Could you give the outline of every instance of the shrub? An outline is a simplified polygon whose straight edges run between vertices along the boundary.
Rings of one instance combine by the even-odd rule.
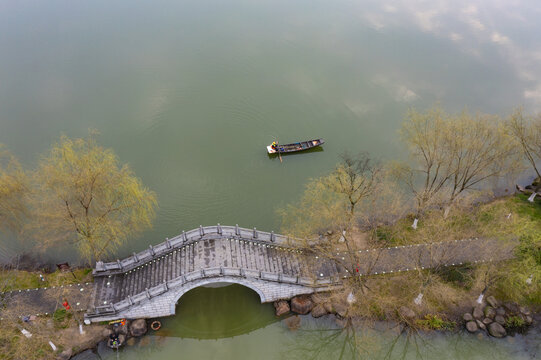
[[[453,330],[457,324],[452,321],[448,321],[443,319],[437,315],[427,314],[423,320],[416,320],[416,324],[420,327],[425,329],[436,330]]]

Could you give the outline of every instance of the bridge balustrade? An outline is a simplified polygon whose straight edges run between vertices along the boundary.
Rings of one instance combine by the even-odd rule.
[[[271,243],[280,244],[283,246],[289,244],[289,237],[271,232],[260,231],[255,228],[251,229],[242,228],[237,226],[213,225],[190,230],[174,237],[154,246],[150,245],[149,248],[124,259],[116,262],[107,262],[97,261],[94,274],[104,273],[105,272],[116,273],[131,270],[141,264],[160,257],[171,251],[180,247],[190,245],[210,235],[218,235],[213,238],[231,238],[255,241],[266,243]]]

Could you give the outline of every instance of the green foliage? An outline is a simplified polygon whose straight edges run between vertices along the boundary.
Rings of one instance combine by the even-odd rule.
[[[505,323],[505,327],[510,330],[518,330],[525,327],[526,326],[526,322],[525,321],[522,317],[518,316],[509,316],[506,321]]]
[[[56,245],[63,246],[75,244],[81,255],[90,263],[112,253],[129,238],[150,227],[155,214],[156,195],[144,186],[127,165],[122,165],[112,150],[99,146],[92,137],[85,139],[72,139],[62,136],[59,142],[53,146],[49,154],[42,159],[34,176],[36,190],[33,198],[33,217],[35,221],[31,224],[31,228],[44,247]]]
[[[69,320],[73,317],[73,314],[62,308],[57,310],[53,313],[53,318],[54,324],[56,328],[63,329],[67,328],[70,324]]]
[[[68,312],[64,309],[57,309],[53,314],[53,320],[58,323],[60,323],[64,321],[66,317],[67,313]]]
[[[83,282],[92,281],[91,275],[92,269],[90,268],[79,268],[73,270],[73,276],[71,272],[62,272],[58,270],[53,273],[48,274],[32,271],[8,270],[0,271],[0,282],[1,286],[0,291],[8,291],[22,289],[27,289],[74,284]],[[39,274],[44,275],[45,281],[40,280]]]
[[[448,321],[441,318],[441,316],[428,314],[421,320],[416,320],[416,324],[420,327],[424,329],[431,330],[452,330],[456,327],[456,323],[452,321]]]
[[[19,231],[28,212],[26,198],[29,192],[28,178],[17,159],[0,145],[0,231]]]

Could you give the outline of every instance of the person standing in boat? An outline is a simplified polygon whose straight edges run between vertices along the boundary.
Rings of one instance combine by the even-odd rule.
[[[271,147],[272,149],[277,151],[277,144],[274,140],[273,143],[272,142]]]

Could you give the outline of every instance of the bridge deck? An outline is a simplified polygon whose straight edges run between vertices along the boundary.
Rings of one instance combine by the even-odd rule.
[[[337,276],[338,270],[331,261],[319,261],[317,268],[312,268],[309,274],[301,264],[302,256],[288,247],[279,245],[271,245],[251,240],[228,238],[213,238],[209,235],[198,240],[167,252],[158,257],[142,263],[128,271],[115,272],[107,273],[101,276],[95,273],[95,294],[93,303],[96,307],[121,301],[129,296],[133,297],[152,288],[174,280],[197,271],[202,271],[206,269],[227,268],[251,270],[294,277],[314,275],[314,271],[326,277]]]
[[[267,287],[268,295],[260,293],[263,302],[296,294],[323,290],[340,284],[340,279],[353,275],[362,276],[432,268],[444,265],[455,265],[495,260],[502,260],[512,257],[514,244],[492,239],[469,239],[436,243],[360,250],[352,254],[338,251],[335,257],[357,262],[356,273],[352,274],[332,260],[322,258],[311,251],[302,251],[285,245],[287,237],[235,227],[218,227],[199,228],[181,235],[116,263],[97,263],[94,272],[95,286],[90,308],[86,316],[98,318],[105,316],[111,318],[116,314],[129,314],[130,309],[155,306],[140,304],[155,303],[154,299],[171,295],[171,288],[176,295],[196,284],[219,282],[223,280],[240,282],[250,279],[252,285],[261,288]],[[174,314],[174,310],[164,308],[151,310],[153,314]]]

